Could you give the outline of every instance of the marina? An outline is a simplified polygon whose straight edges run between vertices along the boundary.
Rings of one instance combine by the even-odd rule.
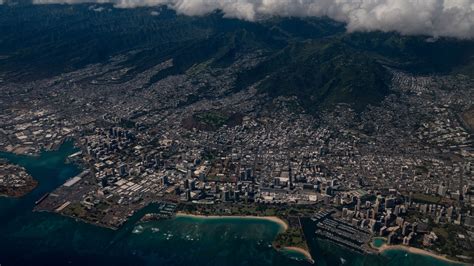
[[[240,265],[242,261],[258,262],[262,265],[294,266],[311,265],[296,254],[289,256],[271,247],[271,242],[282,229],[282,225],[269,219],[243,219],[238,217],[203,219],[187,216],[179,216],[175,218],[140,223],[141,229],[136,223],[147,213],[172,212],[173,204],[149,206],[136,214],[118,230],[111,230],[84,223],[80,221],[55,214],[32,211],[35,202],[57,187],[61,186],[69,179],[81,173],[78,169],[63,162],[73,148],[72,144],[67,144],[57,152],[44,153],[32,161],[17,155],[8,155],[9,159],[23,165],[35,179],[39,180],[39,186],[30,194],[16,201],[4,198],[0,199],[0,235],[2,236],[0,260],[8,264],[20,265],[83,265],[88,263],[86,257],[92,256],[98,260],[116,265],[143,265],[151,263],[158,265],[176,265],[180,264],[207,265],[211,264]],[[377,266],[393,265],[407,259],[404,255],[400,258],[397,254],[403,251],[389,251],[382,256],[372,255],[362,255],[337,245],[333,245],[317,238],[315,232],[314,222],[310,218],[301,220],[308,240],[312,256],[318,265],[333,265],[345,260],[345,265],[364,265],[368,261]],[[434,262],[428,255],[408,255],[422,265]],[[52,242],[30,242],[25,246],[24,237],[57,239]],[[227,258],[209,256],[234,249],[235,254]],[[454,265],[441,261],[435,260],[433,265]],[[75,249],[78,245],[85,248],[81,250]],[[138,255],[134,250],[142,250]],[[26,252],[35,249],[34,253]],[[52,160],[58,163],[51,164]]]

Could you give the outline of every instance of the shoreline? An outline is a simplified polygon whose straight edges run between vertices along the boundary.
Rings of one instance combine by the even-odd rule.
[[[31,178],[29,181],[28,185],[27,185],[23,187],[15,188],[18,190],[16,191],[12,188],[11,187],[9,191],[13,191],[15,192],[13,193],[4,192],[0,193],[0,197],[2,198],[6,198],[17,199],[21,198],[27,195],[33,191],[39,186],[39,182],[35,179],[30,176]]]
[[[316,263],[315,262],[311,255],[309,251],[305,250],[306,249],[299,247],[295,247],[292,246],[288,247],[284,247],[280,249],[283,250],[287,250],[296,252],[304,255],[307,261],[311,263],[312,264]]]
[[[176,217],[188,217],[192,218],[211,219],[247,219],[262,220],[271,221],[277,223],[283,230],[283,232],[287,230],[288,230],[289,226],[284,220],[276,216],[254,216],[234,215],[236,216],[230,215],[223,215],[225,216],[217,215],[204,215],[192,214],[181,212],[177,212],[175,216]]]
[[[239,219],[260,220],[264,220],[273,222],[279,224],[283,230],[278,233],[280,234],[288,230],[289,226],[287,222],[280,218],[276,216],[256,216],[248,215],[250,216],[240,215],[204,215],[192,214],[181,212],[177,212],[175,217],[186,217],[202,219]],[[305,258],[309,263],[314,264],[315,262],[311,255],[309,251],[305,249],[300,247],[289,246],[287,247],[281,247],[279,248],[273,247],[278,251],[286,250],[296,252],[303,254]]]
[[[465,265],[467,264],[462,262],[450,259],[442,255],[434,253],[434,252],[414,247],[399,245],[391,245],[383,244],[378,250],[379,253],[384,253],[385,251],[396,250],[401,250],[414,254],[428,256],[441,260],[446,262],[459,264],[461,265]]]
[[[116,226],[108,225],[88,220],[87,219],[73,216],[59,212],[46,210],[40,209],[36,209],[36,207],[32,208],[32,212],[36,212],[40,213],[43,212],[48,213],[75,220],[76,222],[80,222],[89,225],[95,226],[100,228],[107,229],[115,231],[117,231],[123,226],[114,227]]]

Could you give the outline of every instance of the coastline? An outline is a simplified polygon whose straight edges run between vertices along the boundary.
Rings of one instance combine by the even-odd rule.
[[[36,179],[33,179],[30,175],[30,179],[28,181],[28,185],[21,187],[14,188],[10,187],[6,187],[3,192],[0,193],[0,197],[18,199],[25,196],[30,193],[38,187],[39,183]]]
[[[205,215],[191,214],[183,212],[177,212],[175,217],[186,217],[202,219],[240,219],[265,220],[270,221],[276,223],[280,225],[283,230],[278,233],[282,233],[288,230],[289,226],[287,222],[280,218],[276,216],[254,216],[234,215],[236,216],[230,215],[223,215],[225,216],[217,215]],[[315,262],[311,255],[309,251],[305,249],[300,247],[288,246],[289,247],[274,248],[279,251],[286,250],[296,252],[302,254],[306,259],[306,260],[312,264],[316,263]]]
[[[433,252],[418,248],[400,245],[389,245],[385,244],[378,248],[378,252],[381,253],[392,250],[402,250],[411,253],[420,255],[429,256],[446,262],[459,264],[462,265],[466,265],[465,263],[458,261],[453,260],[446,257],[442,255],[437,254]]]
[[[111,226],[113,225],[108,225],[97,222],[91,221],[84,218],[82,218],[65,214],[61,212],[51,211],[33,208],[32,212],[43,212],[61,216],[69,219],[73,219],[77,222],[82,222],[82,223],[98,227],[115,231],[117,231],[122,226],[117,227]]]
[[[315,262],[310,253],[310,252],[302,248],[298,247],[294,247],[290,246],[291,247],[284,247],[280,249],[285,250],[287,250],[292,251],[303,254],[305,256],[306,260],[312,264],[316,263]]]
[[[284,220],[275,216],[247,216],[239,215],[235,216],[229,215],[224,216],[214,215],[202,215],[192,214],[181,212],[177,212],[175,216],[178,217],[189,217],[193,218],[212,219],[248,219],[265,220],[274,222],[280,225],[283,230],[283,232],[287,230],[289,226],[288,225]]]

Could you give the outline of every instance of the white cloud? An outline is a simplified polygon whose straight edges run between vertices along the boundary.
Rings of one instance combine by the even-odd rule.
[[[111,3],[120,8],[130,8],[144,6],[151,6],[166,5],[179,13],[189,15],[204,15],[216,10],[221,10],[228,17],[243,19],[252,21],[270,16],[282,16],[315,17],[327,16],[335,20],[347,23],[348,31],[371,31],[375,30],[388,31],[397,31],[403,34],[423,34],[436,37],[443,36],[467,39],[474,38],[474,0],[469,0],[33,0],[36,4],[59,3],[82,3],[86,2],[103,3]]]

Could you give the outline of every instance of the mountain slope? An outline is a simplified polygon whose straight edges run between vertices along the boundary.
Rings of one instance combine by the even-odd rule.
[[[327,41],[320,42],[309,42],[292,44],[255,68],[241,74],[237,82],[237,87],[243,87],[261,81],[257,88],[271,96],[285,95],[290,96],[297,96],[303,106],[311,112],[338,103],[346,103],[353,104],[354,108],[360,111],[368,104],[376,104],[389,92],[388,87],[389,74],[383,66],[366,54],[355,50],[339,42]]]
[[[127,54],[127,60],[122,63],[130,77],[173,58],[173,66],[157,73],[150,79],[150,85],[171,75],[182,74],[197,65],[204,64],[215,69],[229,67],[243,55],[257,51],[263,53],[263,61],[250,69],[236,69],[235,92],[254,85],[262,92],[272,97],[285,96],[295,96],[306,110],[313,113],[338,103],[349,103],[359,112],[369,104],[378,104],[389,92],[389,74],[385,66],[422,74],[462,73],[470,76],[474,75],[474,42],[449,39],[432,40],[423,36],[409,37],[393,33],[372,32],[368,33],[346,33],[344,25],[325,18],[272,18],[256,22],[251,22],[225,18],[222,13],[217,12],[201,17],[183,16],[165,8],[114,9],[111,4],[97,5],[86,4],[72,5],[0,5],[0,80],[22,82],[49,78],[62,73],[80,69],[87,65],[105,62],[113,56]]]

